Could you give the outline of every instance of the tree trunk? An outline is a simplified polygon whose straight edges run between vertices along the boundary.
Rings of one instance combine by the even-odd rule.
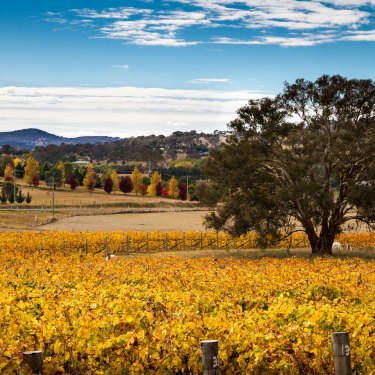
[[[312,255],[322,256],[323,255],[332,255],[332,247],[335,237],[335,236],[330,233],[330,232],[326,230],[327,231],[321,231],[317,241],[314,247],[312,245]]]

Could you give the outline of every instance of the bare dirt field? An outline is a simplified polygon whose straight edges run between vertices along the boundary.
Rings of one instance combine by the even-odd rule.
[[[111,231],[120,230],[124,231],[129,230],[133,230],[150,231],[154,230],[173,231],[179,230],[184,231],[192,230],[201,231],[205,230],[203,223],[203,217],[208,213],[204,211],[192,211],[188,212],[167,212],[145,213],[132,213],[108,215],[84,216],[78,216],[62,219],[52,223],[37,228],[43,230],[66,230],[70,231],[102,230]]]

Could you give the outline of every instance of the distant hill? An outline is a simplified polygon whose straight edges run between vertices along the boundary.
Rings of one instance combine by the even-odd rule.
[[[199,159],[208,155],[210,150],[219,147],[225,142],[228,135],[224,132],[216,131],[210,134],[204,133],[198,133],[193,130],[188,132],[177,131],[172,134],[167,136],[161,135],[153,135],[125,138],[112,142],[104,142],[96,144],[69,144],[65,143],[60,145],[52,144],[45,146],[37,146],[33,151],[33,156],[40,162],[48,161],[54,163],[59,160],[68,161],[74,154],[77,157],[86,157],[96,162],[121,162],[125,165],[131,161],[146,162],[150,165],[163,164],[172,161],[184,160],[188,158]]]
[[[9,145],[13,147],[34,149],[36,147],[40,146],[68,144],[72,145],[79,144],[92,144],[108,142],[112,142],[121,139],[117,137],[97,136],[88,136],[72,138],[61,137],[38,129],[26,129],[7,132],[0,132],[0,146]]]

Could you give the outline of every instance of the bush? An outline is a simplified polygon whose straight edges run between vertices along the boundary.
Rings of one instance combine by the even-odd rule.
[[[120,189],[124,194],[129,193],[133,190],[134,186],[134,185],[130,177],[128,176],[126,176],[121,178],[119,186]]]

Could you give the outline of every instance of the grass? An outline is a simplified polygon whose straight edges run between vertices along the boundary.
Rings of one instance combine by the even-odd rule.
[[[219,259],[230,258],[239,259],[258,260],[264,258],[269,258],[284,259],[294,257],[299,258],[312,259],[311,250],[307,248],[301,248],[297,249],[291,249],[289,252],[285,249],[213,249],[193,250],[169,252],[163,252],[146,254],[151,257],[163,257],[172,255],[177,256],[195,259],[200,258],[208,258]],[[360,258],[368,261],[375,260],[375,249],[370,249],[366,250],[351,250],[353,251],[342,250],[334,252],[332,257],[342,259],[349,259]],[[133,254],[128,255],[131,257],[144,256],[146,253]]]
[[[19,211],[15,210],[13,211],[0,211],[0,228],[21,230],[30,229],[35,222],[35,220],[42,221],[40,220],[45,220],[52,216],[50,212],[41,211],[37,212],[33,211]]]

